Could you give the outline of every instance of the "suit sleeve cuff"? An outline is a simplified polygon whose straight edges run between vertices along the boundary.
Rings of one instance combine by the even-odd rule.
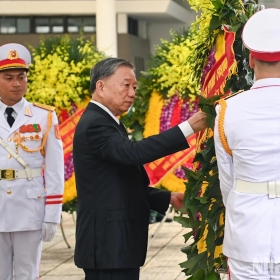
[[[178,126],[181,130],[185,138],[187,138],[194,133],[194,132],[188,121],[185,121],[178,125]]]

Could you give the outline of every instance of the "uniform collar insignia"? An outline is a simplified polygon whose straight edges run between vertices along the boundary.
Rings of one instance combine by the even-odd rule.
[[[26,106],[25,109],[25,115],[31,117],[32,117],[32,114],[29,106]]]

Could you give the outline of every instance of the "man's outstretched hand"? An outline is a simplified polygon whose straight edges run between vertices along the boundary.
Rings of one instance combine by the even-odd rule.
[[[206,113],[202,112],[203,111],[198,111],[192,116],[188,119],[188,121],[190,125],[195,133],[202,130],[206,129],[207,125],[206,124]]]
[[[172,192],[171,195],[170,203],[176,210],[180,210],[183,206],[184,193],[174,192]]]

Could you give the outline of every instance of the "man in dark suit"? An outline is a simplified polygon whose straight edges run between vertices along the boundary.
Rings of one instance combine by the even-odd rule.
[[[124,126],[119,122],[118,117],[128,110],[134,101],[137,82],[134,73],[134,66],[126,60],[115,58],[108,58],[99,62],[91,69],[90,78],[90,86],[92,94],[92,100],[88,105],[77,126],[74,138],[73,149],[75,171],[77,190],[77,217],[75,263],[78,267],[83,268],[86,276],[86,280],[139,280],[139,268],[144,264],[147,248],[149,217],[149,211],[152,209],[164,214],[170,203],[179,210],[182,206],[183,193],[173,193],[149,187],[149,179],[143,167],[144,164],[189,147],[186,138],[193,133],[206,128],[206,117],[204,113],[198,112],[188,120],[158,135],[152,136],[137,142],[133,142],[128,139]]]

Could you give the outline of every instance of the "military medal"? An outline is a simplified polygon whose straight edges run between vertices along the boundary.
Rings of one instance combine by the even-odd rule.
[[[39,141],[42,137],[41,135],[37,134],[33,135],[35,134],[28,136],[22,136],[20,137],[21,141],[21,142],[30,141]]]
[[[26,125],[22,125],[19,129],[20,134],[21,133],[25,133],[30,132],[28,133],[35,132],[41,132],[41,128],[39,124],[30,124]]]

